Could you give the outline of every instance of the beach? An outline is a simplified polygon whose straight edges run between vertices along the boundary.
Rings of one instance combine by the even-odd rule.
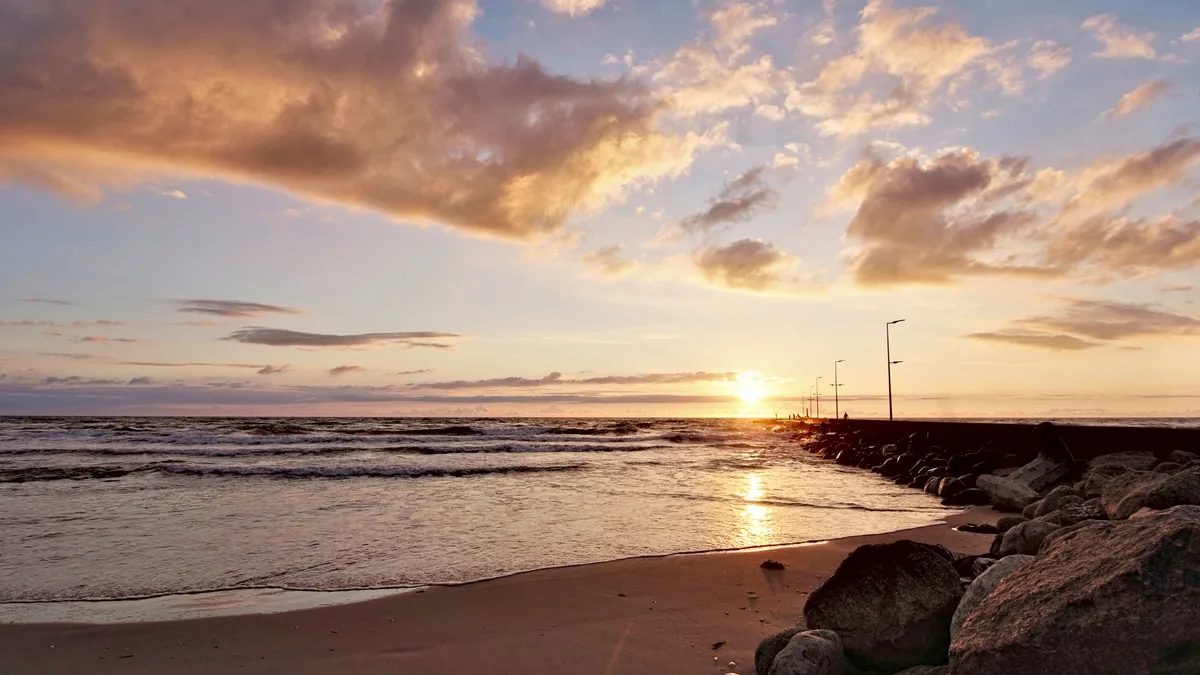
[[[236,673],[309,675],[349,672],[365,675],[473,673],[485,674],[630,675],[688,673],[754,673],[754,649],[763,637],[796,624],[808,594],[833,572],[845,556],[860,545],[906,539],[942,545],[959,553],[986,553],[992,537],[953,530],[965,522],[993,523],[1000,514],[984,507],[949,516],[943,523],[904,531],[766,549],[632,559],[530,572],[459,586],[438,587],[360,603],[292,612],[165,622],[100,625],[0,625],[0,672],[10,675],[120,674],[124,675]],[[783,571],[764,570],[759,565],[769,558],[786,564]]]

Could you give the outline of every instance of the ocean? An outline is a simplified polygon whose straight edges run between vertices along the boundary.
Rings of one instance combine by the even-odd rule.
[[[334,597],[329,591],[393,591],[482,579],[534,569],[642,556],[766,546],[880,532],[932,524],[950,511],[929,495],[807,455],[795,434],[745,419],[111,418],[8,418],[0,418],[0,620],[87,620],[106,616],[107,601],[157,597],[202,598],[176,604],[170,617],[283,608]]]

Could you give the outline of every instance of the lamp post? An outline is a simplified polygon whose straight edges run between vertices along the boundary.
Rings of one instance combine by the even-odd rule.
[[[845,361],[845,359],[841,359],[834,362],[835,382],[830,386],[834,386],[835,398],[835,419],[840,419],[840,414],[838,389],[841,385],[838,381],[837,364]]]
[[[823,378],[819,375],[816,379],[815,386],[814,388],[816,393],[815,404],[815,417],[819,419],[819,381]]]
[[[887,367],[888,387],[889,409],[889,421],[894,420],[893,413],[891,374],[891,365],[901,363],[903,361],[892,361],[890,357],[890,326],[896,324],[906,321],[903,319],[899,319],[885,323],[885,336],[887,352],[887,359],[888,363]]]

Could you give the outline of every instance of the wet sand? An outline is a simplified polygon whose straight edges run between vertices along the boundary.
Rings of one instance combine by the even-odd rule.
[[[210,618],[168,622],[97,625],[65,624],[0,625],[0,673],[11,675],[274,674],[442,675],[458,673],[485,675],[551,673],[557,675],[621,675],[718,673],[753,674],[753,652],[760,638],[796,624],[806,598],[856,546],[907,538],[941,545],[963,553],[985,553],[992,537],[954,531],[953,526],[967,522],[994,523],[1000,514],[981,507],[949,518],[945,523],[917,529],[772,549],[634,559],[532,572],[460,586],[437,588],[358,603],[283,613]],[[762,570],[759,563],[769,558],[784,562],[784,571]]]

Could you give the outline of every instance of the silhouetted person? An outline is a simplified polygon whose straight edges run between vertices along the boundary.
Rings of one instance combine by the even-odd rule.
[[[844,420],[848,420],[848,412],[843,414],[843,418]]]

